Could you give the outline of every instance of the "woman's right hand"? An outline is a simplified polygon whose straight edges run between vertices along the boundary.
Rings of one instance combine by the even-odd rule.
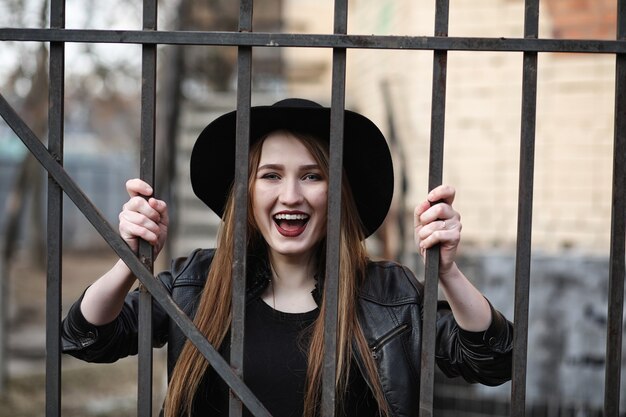
[[[164,246],[167,236],[169,218],[167,206],[165,202],[151,197],[153,193],[152,187],[145,182],[139,179],[131,179],[126,182],[126,188],[130,198],[123,206],[119,218],[119,231],[121,236],[136,254],[138,250],[140,238],[150,243],[154,248],[154,256],[155,258]]]

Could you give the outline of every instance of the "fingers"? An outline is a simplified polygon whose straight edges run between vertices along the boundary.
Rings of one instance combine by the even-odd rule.
[[[151,186],[142,180],[137,178],[131,179],[126,182],[126,189],[130,197],[139,196],[139,195],[147,197],[151,196],[153,194],[153,190]]]
[[[417,227],[420,223],[429,222],[435,219],[441,218],[445,214],[442,211],[448,210],[452,204],[454,200],[456,192],[453,186],[442,185],[433,189],[428,195],[427,200],[417,205],[414,214],[414,220],[415,218],[414,226]],[[425,219],[420,217],[431,208],[432,208]],[[438,203],[446,203],[443,205]]]
[[[416,206],[414,212],[414,228],[417,228],[422,225],[421,219],[421,215],[427,210],[431,207],[431,205],[428,201],[424,201]]]
[[[433,203],[438,202],[444,202],[450,205],[453,203],[455,196],[456,192],[454,187],[447,185],[440,185],[432,190],[429,194],[427,198],[429,202]]]
[[[451,218],[446,220],[437,220],[422,227],[417,233],[417,238],[420,249],[426,249],[432,247],[437,244],[450,244],[455,245],[459,243],[462,225],[457,218]]]
[[[429,194],[427,200],[417,205],[414,212],[415,241],[420,250],[428,248],[440,243],[450,244],[455,246],[460,239],[461,224],[460,219],[460,214],[454,210],[451,204],[454,200],[455,196],[455,190],[452,186],[442,185],[432,190]]]
[[[165,202],[151,198],[147,201],[144,197],[138,196],[133,196],[122,207],[122,213],[127,212],[132,212],[137,213],[156,223],[161,223],[162,213],[166,212]]]
[[[138,238],[143,239],[154,245],[158,243],[161,230],[160,225],[139,213],[126,210],[120,213],[119,218],[120,222],[119,229],[121,235],[126,241]]]
[[[169,224],[169,217],[167,205],[163,200],[158,200],[154,198],[149,198],[148,202],[153,209],[157,211],[160,215],[160,223],[166,226],[170,225]]]
[[[130,198],[123,206],[119,216],[119,232],[123,239],[136,251],[138,246],[138,239],[140,238],[150,243],[158,250],[163,244],[166,238],[169,221],[167,206],[165,202],[149,196],[152,195],[153,191],[149,184],[139,179],[131,179],[126,182],[126,188]]]
[[[417,205],[415,212],[414,221],[415,227],[427,225],[439,220],[445,220],[457,217],[460,219],[460,215],[452,208],[452,206],[444,202],[431,205],[427,202]]]
[[[164,201],[153,198],[142,198],[145,197],[150,197],[153,192],[153,188],[147,183],[140,179],[134,178],[136,179],[131,179],[126,182],[126,188],[130,198],[128,202],[123,206],[123,210],[128,210],[137,212],[142,214],[156,222],[162,222],[168,225],[168,220],[167,207]]]

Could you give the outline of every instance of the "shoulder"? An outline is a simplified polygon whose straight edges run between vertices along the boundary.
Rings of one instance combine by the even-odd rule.
[[[392,305],[411,303],[416,303],[420,301],[422,296],[422,286],[418,281],[412,271],[407,267],[401,264],[390,261],[369,261],[367,267],[366,274],[363,285],[360,292],[360,297],[378,303]]]
[[[198,284],[203,285],[206,280],[208,271],[214,256],[215,249],[196,249],[187,256],[176,258],[172,261],[170,271],[173,285],[189,285]]]

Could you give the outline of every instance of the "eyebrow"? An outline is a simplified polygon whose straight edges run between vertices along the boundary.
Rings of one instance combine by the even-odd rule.
[[[263,164],[265,165],[261,165],[256,169],[259,170],[270,169],[274,169],[279,170],[284,169],[284,165],[282,164]],[[303,165],[299,167],[300,170],[321,169],[319,165],[317,164],[306,164],[308,165]]]

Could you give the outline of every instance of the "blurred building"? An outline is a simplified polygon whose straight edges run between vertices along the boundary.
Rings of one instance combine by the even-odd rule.
[[[609,245],[613,130],[615,61],[614,56],[551,53],[539,55],[538,78],[533,246],[540,250],[579,249],[587,252],[607,254]],[[444,181],[458,188],[457,206],[463,215],[465,243],[483,247],[513,247],[516,237],[521,106],[522,54],[509,52],[452,52],[448,52]],[[390,112],[410,183],[407,199],[409,209],[426,191],[429,147],[432,63],[432,51],[370,50],[348,50],[346,106],[367,114],[388,134]],[[432,36],[434,29],[434,2],[418,2],[407,0],[358,0],[350,3],[348,30],[350,34]],[[615,39],[616,2],[607,0],[553,0],[541,2],[539,37],[573,39]],[[523,38],[524,4],[523,0],[459,0],[450,3],[449,36]],[[296,50],[291,47],[284,54],[289,91],[329,102],[331,79],[332,51],[319,49]],[[286,32],[332,33],[332,4],[328,1],[286,0]],[[386,90],[391,98],[391,106],[383,99]]]

